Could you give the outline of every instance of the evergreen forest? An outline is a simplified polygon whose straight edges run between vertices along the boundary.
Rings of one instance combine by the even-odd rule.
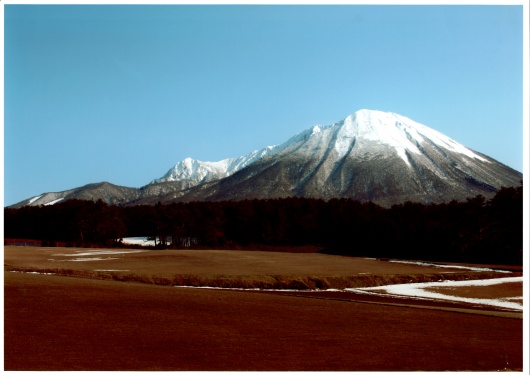
[[[329,254],[352,256],[458,262],[522,265],[523,239],[523,185],[518,187],[502,188],[489,200],[480,195],[461,202],[453,201],[441,204],[425,204],[409,202],[384,208],[372,203],[363,203],[348,199],[325,200],[301,198],[211,202],[199,202],[128,206],[108,205],[102,201],[68,200],[54,205],[4,209],[4,239],[24,238],[42,241],[42,246],[52,246],[60,241],[67,246],[87,247],[132,246],[121,243],[124,237],[149,237],[156,240],[156,249],[262,249],[286,251],[307,248]]]

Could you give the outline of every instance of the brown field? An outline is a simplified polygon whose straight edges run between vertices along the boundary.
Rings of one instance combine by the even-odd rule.
[[[316,289],[373,286],[399,283],[436,281],[445,279],[454,280],[505,277],[505,274],[492,272],[471,272],[458,269],[440,268],[394,263],[365,258],[356,258],[321,254],[283,253],[256,251],[210,250],[161,250],[142,251],[127,249],[95,249],[18,247],[6,246],[4,263],[9,270],[48,272],[63,275],[124,281],[132,281],[163,285],[178,285],[286,289]],[[521,266],[513,271],[522,271]]]
[[[512,297],[521,297],[523,294],[522,283],[516,282],[509,282],[511,283],[506,283],[488,286],[457,287],[450,288],[446,287],[445,288],[437,287],[425,288],[426,291],[433,291],[433,292],[445,294],[453,296],[464,297],[494,299]]]
[[[376,260],[325,255],[234,251],[153,251],[133,253],[102,253],[100,249],[32,248],[6,247],[4,255],[4,370],[202,370],[411,371],[464,371],[523,370],[522,313],[446,302],[411,300],[337,292],[274,292],[221,290],[167,287],[186,283],[228,286],[271,286],[308,288],[313,287],[368,286],[394,282],[489,277],[491,273],[482,273],[385,262]],[[55,275],[31,274],[26,272],[53,272]],[[518,295],[512,287],[507,293]]]

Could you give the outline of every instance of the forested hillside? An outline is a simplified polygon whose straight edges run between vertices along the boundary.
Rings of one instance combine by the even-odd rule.
[[[490,201],[479,195],[466,201],[426,205],[408,202],[388,208],[347,199],[332,199],[328,201],[316,199],[294,198],[264,200],[176,203],[166,205],[121,207],[93,201],[71,200],[48,206],[26,207],[17,209],[5,208],[5,238],[22,238],[43,240],[43,246],[60,240],[74,246],[126,246],[120,242],[123,237],[144,236],[157,238],[157,248],[251,248],[255,246],[317,246],[325,253],[358,256],[486,263],[522,264],[523,208],[522,186],[515,188],[502,188]]]

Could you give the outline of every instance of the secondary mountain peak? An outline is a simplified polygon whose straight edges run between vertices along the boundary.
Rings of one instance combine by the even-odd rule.
[[[160,178],[153,180],[151,184],[174,181],[182,181],[186,180],[193,184],[197,184],[204,183],[220,179],[229,176],[234,173],[269,154],[276,152],[279,148],[276,146],[269,146],[260,150],[256,150],[246,155],[235,158],[224,159],[216,162],[205,161],[205,162],[188,157],[176,164],[166,174]]]

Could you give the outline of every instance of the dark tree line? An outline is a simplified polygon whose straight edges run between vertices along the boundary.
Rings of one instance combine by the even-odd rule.
[[[157,248],[243,248],[257,245],[276,246],[319,246],[325,253],[358,256],[488,263],[522,264],[523,220],[523,195],[521,186],[516,188],[503,188],[489,201],[480,195],[462,202],[452,201],[448,203],[427,205],[409,202],[388,208],[347,199],[322,200],[299,198],[214,202],[175,203],[166,205],[121,207],[108,205],[101,201],[70,200],[50,206],[26,207],[18,209],[4,208],[6,238],[24,238],[48,241],[65,241],[77,246],[84,245],[121,246],[122,237],[146,236],[157,239]]]

